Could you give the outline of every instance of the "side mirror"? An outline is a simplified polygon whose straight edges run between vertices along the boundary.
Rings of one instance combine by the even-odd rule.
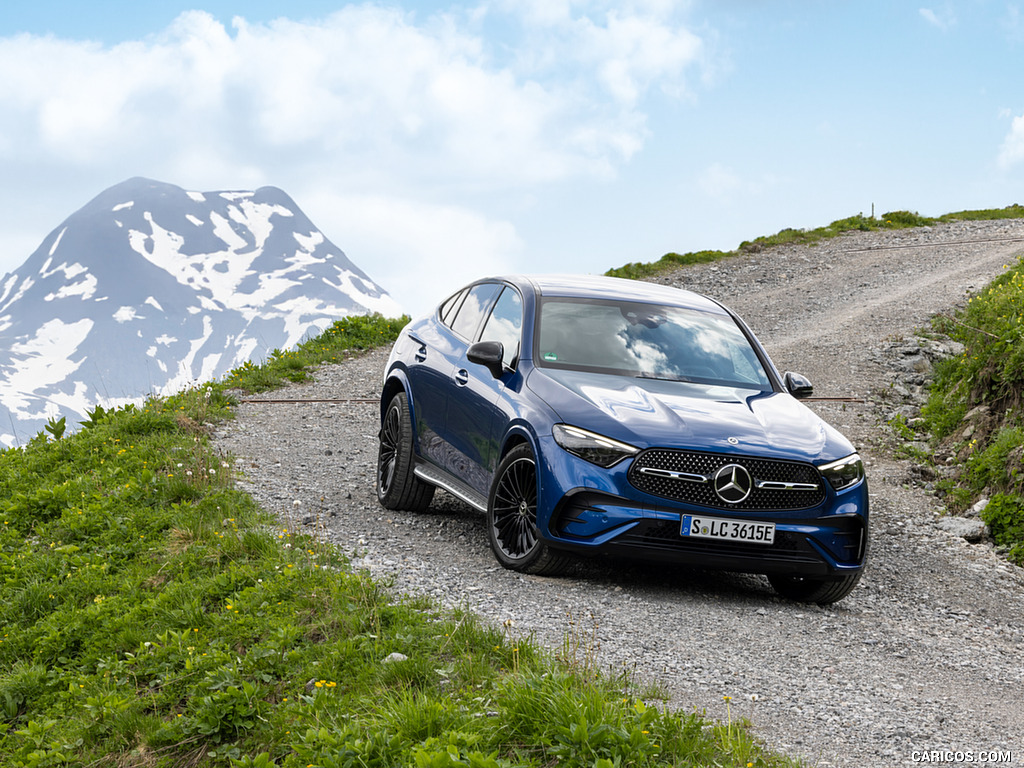
[[[786,372],[784,376],[784,385],[787,391],[795,398],[807,398],[813,395],[813,385],[807,378],[799,374],[791,372]]]
[[[504,371],[503,357],[504,353],[503,344],[498,341],[482,341],[472,344],[467,351],[467,357],[470,362],[486,367],[494,378],[499,378]]]

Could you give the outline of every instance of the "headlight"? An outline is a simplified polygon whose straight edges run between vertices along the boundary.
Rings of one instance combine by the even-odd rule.
[[[819,470],[835,490],[840,491],[852,486],[864,478],[864,470],[862,461],[858,454],[853,454],[845,458],[820,467]]]
[[[567,451],[579,457],[603,467],[610,467],[623,459],[636,454],[640,450],[635,447],[577,427],[563,424],[557,424],[551,429],[556,442]]]

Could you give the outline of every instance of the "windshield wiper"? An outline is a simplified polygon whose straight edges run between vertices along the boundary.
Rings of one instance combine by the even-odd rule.
[[[696,380],[686,377],[675,377],[661,376],[650,374],[637,374],[634,378],[643,379],[679,382],[692,383]]]

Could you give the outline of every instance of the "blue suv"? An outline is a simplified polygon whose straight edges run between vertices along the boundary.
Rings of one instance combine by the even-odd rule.
[[[797,400],[812,393],[810,382],[795,373],[780,374],[745,323],[720,303],[695,293],[637,281],[581,276],[506,276],[478,280],[441,302],[435,311],[405,327],[394,346],[383,379],[377,477],[378,500],[388,509],[424,510],[439,487],[486,514],[490,546],[504,567],[532,574],[557,574],[578,554],[614,554],[766,575],[777,592],[789,599],[826,604],[841,600],[855,587],[863,572],[868,546],[868,492],[862,461],[848,440]]]

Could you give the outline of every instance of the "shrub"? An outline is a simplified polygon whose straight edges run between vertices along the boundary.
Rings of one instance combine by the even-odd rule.
[[[893,211],[882,214],[881,220],[887,228],[907,228],[933,225],[937,220],[930,218],[921,216],[915,212],[903,211]]]
[[[996,543],[1009,548],[1008,558],[1019,565],[1024,566],[1024,496],[1017,495],[995,494],[980,515],[988,526]]]
[[[938,438],[946,437],[954,431],[968,410],[978,404],[987,404],[994,414],[1020,414],[1024,389],[1024,259],[1021,259],[978,294],[970,298],[966,307],[954,317],[940,316],[933,321],[936,328],[964,345],[963,355],[938,363],[931,394],[923,412]]]

